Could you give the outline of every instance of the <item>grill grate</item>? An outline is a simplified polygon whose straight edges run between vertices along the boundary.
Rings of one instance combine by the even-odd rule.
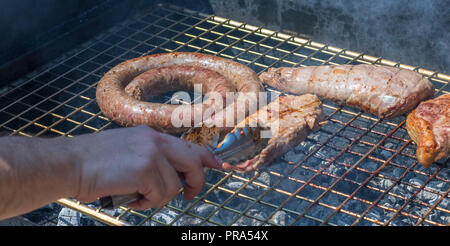
[[[125,207],[112,211],[99,210],[97,202],[86,205],[70,199],[60,199],[58,203],[78,211],[101,222],[112,225],[318,225],[448,225],[450,221],[449,195],[450,185],[450,175],[448,164],[441,162],[425,170],[415,159],[415,147],[404,128],[405,117],[382,120],[352,108],[338,106],[325,100],[324,111],[329,123],[313,134],[303,143],[261,172],[243,174],[211,170],[206,174],[206,188],[192,201],[185,201],[180,194],[164,208],[135,211]],[[104,73],[124,60],[147,54],[177,51],[203,52],[235,60],[248,66],[258,73],[272,66],[303,66],[329,64],[348,64],[375,63],[415,70],[430,78],[436,89],[436,95],[450,92],[450,76],[443,74],[325,45],[301,38],[215,16],[206,15],[170,5],[160,5],[127,20],[43,67],[25,76],[3,90],[0,102],[0,131],[31,137],[49,135],[70,137],[76,135],[120,127],[102,115],[95,101],[95,85]]]

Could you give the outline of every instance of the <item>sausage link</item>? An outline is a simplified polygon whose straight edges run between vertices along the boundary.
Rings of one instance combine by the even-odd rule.
[[[179,133],[185,131],[186,127],[174,127],[171,121],[171,115],[174,109],[181,105],[175,105],[147,102],[149,98],[174,89],[183,88],[191,88],[194,83],[201,83],[206,92],[215,91],[223,95],[227,92],[232,92],[236,90],[240,92],[250,92],[257,93],[263,91],[263,87],[256,73],[246,66],[231,60],[201,53],[179,52],[156,54],[128,60],[116,66],[106,73],[98,83],[96,93],[97,102],[103,114],[121,125],[130,126],[144,124],[164,132],[173,133]],[[190,121],[194,124],[194,118],[192,112]],[[209,107],[202,107],[203,112]],[[238,110],[240,108],[233,106]],[[185,107],[193,107],[189,105]]]
[[[433,96],[434,88],[428,79],[416,72],[400,68],[375,65],[362,64],[360,65],[345,65],[313,66],[294,68],[285,67],[281,68],[269,68],[268,72],[261,73],[260,77],[263,82],[273,87],[290,93],[299,94],[303,94],[310,93],[318,95],[320,98],[337,102],[337,103],[359,108],[376,115],[381,118],[395,117],[406,113],[413,109],[422,101]]]

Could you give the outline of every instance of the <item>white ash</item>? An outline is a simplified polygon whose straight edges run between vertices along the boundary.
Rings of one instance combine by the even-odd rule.
[[[448,209],[450,206],[450,198],[444,198],[443,201],[437,206],[439,207]]]
[[[81,213],[78,212],[69,208],[62,208],[60,212],[58,217],[58,221],[57,225],[60,226],[80,226],[81,224]]]
[[[430,189],[435,191],[444,193],[445,192],[449,189],[450,189],[450,184],[439,181],[430,181],[426,186],[426,188]]]
[[[202,204],[193,208],[193,213],[197,215],[205,218],[209,216],[211,213],[215,211],[217,207],[211,204],[210,204],[204,203],[206,204]]]
[[[390,188],[394,183],[392,180],[388,179],[382,179],[379,183],[380,188],[384,190],[386,190]]]
[[[266,172],[262,172],[256,179],[257,181],[270,186],[271,182],[271,176]]]
[[[244,184],[244,182],[239,181],[237,182],[231,182],[226,184],[226,187],[229,189],[233,190],[237,190],[243,186]]]
[[[79,212],[69,208],[63,207],[60,211],[58,215],[57,226],[98,226],[105,225],[95,220],[94,220],[87,216]],[[92,204],[91,207],[93,207]]]
[[[277,211],[272,217],[269,221],[274,223],[278,225],[288,225],[292,223],[294,219],[293,216],[283,211]]]
[[[193,217],[188,215],[184,215],[183,217],[176,221],[173,225],[178,226],[184,226],[201,225],[203,221],[203,220],[199,218]],[[204,224],[207,225],[209,224]]]
[[[233,225],[236,226],[244,226],[242,225],[251,226],[258,226],[262,225],[262,221],[258,220],[251,217],[255,217],[258,218],[262,220],[264,219],[266,215],[260,210],[256,209],[251,209],[245,214],[248,216],[243,216],[238,219]]]
[[[411,178],[409,181],[409,183],[417,187],[421,187],[424,182],[424,181],[416,177],[415,178]],[[408,186],[407,189],[412,192],[417,188],[413,188],[413,186]]]
[[[339,153],[353,141],[338,134],[327,141],[330,135],[327,130],[311,135],[303,142],[270,165],[260,170],[258,176],[250,184],[245,180],[254,178],[255,172],[241,174],[237,173],[232,174],[243,177],[243,181],[233,176],[218,185],[233,192],[216,189],[206,194],[204,201],[186,201],[180,194],[168,204],[183,211],[194,202],[198,203],[179,218],[180,211],[164,207],[143,225],[156,226],[163,224],[184,225],[265,225],[269,224],[286,225],[317,225],[321,223],[308,218],[308,216],[322,220],[327,219],[333,210],[316,204],[303,217],[297,218],[311,203],[303,198],[315,200],[323,191],[308,184],[301,191],[297,190],[320,170],[324,171],[312,180],[313,184],[327,188],[336,181],[336,177],[340,177],[348,172],[344,178],[336,184],[333,190],[349,195],[382,166],[380,174],[376,174],[356,193],[356,197],[365,201],[379,201],[377,205],[368,211],[369,205],[352,199],[346,202],[341,211],[329,218],[330,223],[341,225],[351,225],[357,218],[342,211],[348,211],[360,214],[367,211],[367,217],[383,223],[389,220],[395,214],[387,209],[400,209],[408,198],[417,192],[416,196],[403,209],[406,213],[417,216],[424,216],[430,208],[416,202],[419,200],[431,206],[436,204],[450,187],[448,183],[439,179],[448,180],[450,175],[446,168],[440,171],[435,179],[429,180],[429,176],[413,172],[405,173],[416,160],[402,154],[396,154],[392,160],[397,166],[389,162],[383,166],[384,163],[347,152]],[[93,222],[88,217],[66,208],[60,213],[58,224],[85,225],[102,224]],[[435,209],[425,218],[444,224],[450,224],[450,214]],[[338,207],[347,198],[341,195],[327,193],[319,202]],[[400,213],[392,220],[391,225],[414,225],[416,220]],[[396,153],[378,147],[370,155],[383,160],[386,160]],[[221,180],[225,174],[215,171],[205,173],[208,184],[215,184]],[[365,154],[373,147],[357,142],[351,147],[351,151]],[[386,148],[394,150],[400,149],[404,143],[392,141],[382,144]],[[426,169],[417,163],[414,169],[429,175],[435,173],[436,167]],[[345,129],[345,136],[354,139],[349,133],[357,137],[362,132],[352,127]],[[138,224],[143,218],[126,215],[121,218],[132,224]],[[450,198],[444,198],[436,207],[448,209]],[[362,218],[357,225],[375,225],[379,224]],[[298,191],[297,196],[286,201],[289,196],[274,189],[292,193]],[[119,209],[110,211],[111,216],[116,216],[124,211]],[[336,124],[327,127],[331,133],[341,126]],[[268,218],[284,201],[284,207]],[[353,170],[349,171],[349,167],[357,162],[361,162]],[[155,210],[150,209],[141,213],[148,215]],[[424,183],[426,190],[416,192]],[[199,196],[203,195],[211,186],[207,186]],[[240,192],[244,197],[233,193],[241,188]],[[233,211],[248,211],[242,215]],[[320,146],[319,142],[326,142],[325,146]],[[411,146],[411,154],[416,151]],[[273,206],[263,205],[270,202]],[[209,223],[202,218],[209,218]],[[311,157],[305,158],[314,151]],[[389,194],[383,193],[389,189]],[[264,223],[267,219],[271,223]],[[300,161],[301,165],[296,166]]]
[[[152,218],[162,222],[162,223],[167,224],[171,223],[179,214],[173,210],[169,209],[162,209],[162,210],[155,214]]]
[[[393,153],[393,152],[387,150],[383,150],[382,149],[381,154],[384,158],[385,160],[389,158]],[[390,143],[387,143],[387,144],[383,146],[390,149],[393,149],[394,145],[395,144]]]
[[[417,198],[425,202],[427,202],[432,205],[433,204],[438,201],[439,196],[436,194],[426,191],[422,190],[417,194]]]

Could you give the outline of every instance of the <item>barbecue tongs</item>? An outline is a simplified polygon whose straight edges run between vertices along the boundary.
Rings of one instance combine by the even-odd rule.
[[[222,142],[218,143],[219,136],[213,136],[213,144],[205,146],[223,161],[233,165],[246,160],[254,156],[261,150],[264,143],[264,139],[260,138],[260,132],[262,128],[258,127],[250,127],[246,125],[244,128],[237,128],[227,134]],[[140,199],[142,195],[138,193],[132,193],[134,194],[122,195],[107,196],[99,199],[101,208],[106,209],[114,209]]]

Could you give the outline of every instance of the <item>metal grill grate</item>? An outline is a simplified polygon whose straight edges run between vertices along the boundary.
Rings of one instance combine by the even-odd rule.
[[[136,211],[123,207],[114,211],[102,211],[96,203],[86,205],[70,199],[60,199],[58,203],[78,211],[101,222],[112,225],[235,225],[438,225],[448,225],[450,221],[449,195],[450,185],[450,174],[447,163],[440,162],[425,170],[415,159],[415,147],[404,128],[405,116],[389,120],[381,120],[353,108],[341,107],[325,100],[324,109],[329,123],[308,137],[306,141],[261,172],[244,174],[211,170],[207,173],[205,189],[192,201],[185,201],[180,194],[164,208]],[[436,95],[450,92],[450,76],[318,43],[312,41],[219,17],[206,15],[170,5],[160,5],[125,21],[42,68],[24,77],[3,90],[0,102],[0,131],[6,131],[13,135],[23,135],[31,137],[47,135],[59,135],[70,136],[120,127],[102,115],[95,101],[95,84],[106,71],[124,60],[147,54],[177,51],[203,52],[232,59],[248,66],[258,73],[272,66],[307,66],[311,65],[375,63],[415,70],[430,78],[436,88]]]

